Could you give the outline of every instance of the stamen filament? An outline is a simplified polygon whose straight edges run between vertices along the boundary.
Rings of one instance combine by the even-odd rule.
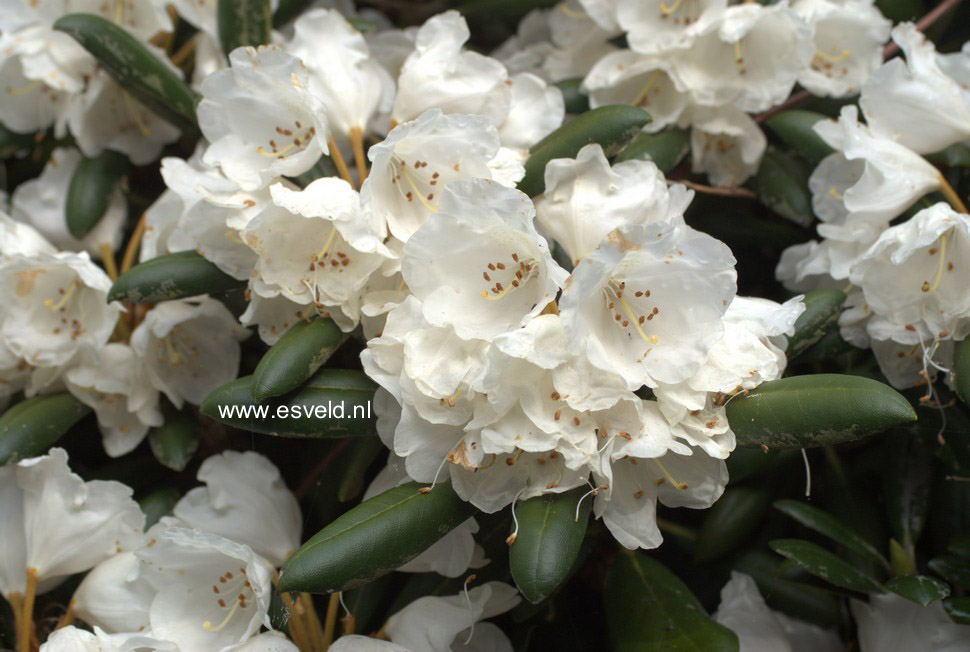
[[[660,3],[659,8],[661,12],[664,16],[668,16],[677,11],[683,1],[684,0],[676,0],[672,5],[668,5],[664,3]]]
[[[828,195],[839,201],[844,201],[844,196],[837,191],[835,187],[831,187],[828,191]]]
[[[816,51],[814,56],[823,61],[831,63],[837,63],[846,59],[851,55],[851,51],[847,49],[843,49],[838,55],[830,55],[820,50]]]
[[[641,90],[631,103],[634,106],[641,106],[641,105],[647,97],[649,93],[656,84],[661,74],[661,70],[656,70],[651,73],[642,89]],[[677,0],[678,3],[683,0]]]
[[[69,301],[80,284],[76,277],[69,286],[62,298],[56,303],[51,299],[46,299],[43,304],[50,309],[56,311],[64,307]]]
[[[150,136],[151,132],[134,102],[134,100],[126,90],[121,89],[122,96],[128,111],[137,126],[144,136]]]
[[[662,463],[656,457],[653,460],[661,470],[664,475],[671,483],[675,487],[679,490],[685,490],[688,488],[688,484],[685,482],[680,482],[676,481],[670,473]]]
[[[406,180],[421,204],[428,210],[432,212],[438,211],[437,207],[433,206],[427,201],[422,192],[418,190],[414,181],[410,174],[409,174],[405,165],[401,165],[400,170]]]
[[[925,284],[923,290],[926,292],[934,292],[939,286],[942,279],[944,268],[944,262],[946,251],[946,242],[949,231],[940,236],[940,252],[936,275],[934,281],[931,286],[927,287]]]

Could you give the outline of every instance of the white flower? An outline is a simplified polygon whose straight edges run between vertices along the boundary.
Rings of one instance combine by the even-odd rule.
[[[269,626],[268,612],[273,569],[268,562],[255,555],[250,548],[209,533],[177,527],[170,527],[155,534],[154,539],[136,552],[145,578],[157,591],[150,608],[149,616],[152,633],[160,638],[176,643],[180,649],[227,652],[254,635],[262,625]]]
[[[919,154],[940,151],[950,145],[970,138],[970,98],[960,85],[940,68],[937,54],[933,45],[912,23],[902,23],[893,29],[893,37],[907,57],[905,63],[899,58],[891,59],[871,75],[863,87],[860,105],[873,132],[896,141]]]
[[[530,73],[521,73],[510,77],[510,107],[506,118],[499,127],[501,145],[522,151],[522,163],[527,157],[527,150],[561,125],[565,116],[565,108],[562,93],[558,88],[545,82],[542,78]]]
[[[506,119],[510,103],[510,91],[506,83],[508,75],[504,66],[496,60],[471,51],[463,50],[463,44],[471,37],[465,18],[456,11],[451,10],[432,17],[418,30],[414,51],[403,64],[398,81],[398,92],[392,111],[392,119],[397,123],[413,120],[429,109],[438,108],[444,113],[475,114],[484,116],[496,127]]]
[[[536,231],[533,222],[535,208],[525,194],[485,179],[450,183],[443,195],[439,209],[410,238],[404,248],[402,274],[413,294],[422,301],[424,317],[435,326],[452,325],[459,337],[489,339],[502,332],[519,326],[539,313],[556,295],[567,275],[552,259],[547,243]]]
[[[274,296],[264,296],[254,292],[248,289],[249,302],[245,312],[238,318],[243,326],[257,325],[260,339],[268,345],[275,344],[292,326],[313,316],[317,312],[308,305],[293,302],[282,295],[281,291],[276,291]],[[274,294],[266,288],[260,288],[265,295]],[[341,313],[334,312],[333,315],[338,315],[338,324]],[[347,329],[352,326],[347,324]]]
[[[898,389],[903,389],[925,385],[928,379],[935,380],[938,368],[952,368],[953,340],[938,341],[922,326],[916,325],[913,332],[893,326],[877,316],[873,316],[866,324],[867,334],[872,336],[867,341],[879,365],[880,370],[892,386]],[[888,333],[880,332],[885,325],[891,326]],[[893,340],[894,339],[905,340],[905,344]],[[922,337],[923,345],[919,344]],[[888,338],[881,337],[888,334]]]
[[[691,151],[692,171],[699,173],[706,173],[713,185],[732,187],[742,184],[757,171],[767,146],[767,139],[757,123],[745,113],[728,107],[714,109],[697,108],[692,112]]]
[[[0,263],[7,256],[18,254],[29,256],[42,253],[47,254],[56,253],[57,249],[45,239],[38,230],[29,224],[11,219],[7,214],[0,210]]]
[[[276,566],[281,566],[292,552],[299,546],[302,527],[302,518],[299,506],[295,498],[285,485],[278,470],[267,458],[254,452],[225,451],[221,454],[207,458],[200,467],[196,477],[207,485],[192,489],[174,507],[174,515],[188,526],[214,533],[250,547]]]
[[[843,97],[857,93],[867,79],[882,63],[882,48],[888,37],[892,24],[870,0],[850,0],[843,2],[832,0],[793,0],[792,7],[796,13],[814,28],[814,38],[815,53],[808,67],[801,72],[798,79],[799,83],[813,94],[822,96]]]
[[[75,171],[83,159],[79,150],[68,148],[56,148],[39,176],[24,182],[15,189],[11,198],[12,212],[14,219],[31,225],[60,250],[85,250],[96,258],[101,259],[101,245],[108,245],[113,252],[121,244],[121,230],[127,216],[127,208],[125,198],[121,188],[116,188],[111,195],[105,213],[95,227],[81,240],[74,238],[67,229],[65,210],[69,186]]]
[[[483,116],[463,115],[446,115],[434,108],[411,122],[404,123],[393,129],[385,140],[369,150],[368,156],[373,165],[370,175],[361,188],[360,199],[363,209],[386,223],[390,234],[405,242],[438,207],[445,184],[456,179],[493,178],[492,161],[499,155],[500,145],[498,131]],[[525,173],[521,166],[514,184]]]
[[[5,314],[0,324],[0,338],[13,354],[34,366],[55,367],[66,363],[84,346],[100,347],[107,342],[115,326],[121,307],[117,302],[107,303],[107,293],[112,283],[106,273],[91,262],[86,253],[78,254],[66,253],[42,254],[30,256],[13,255],[0,262],[0,305],[5,306]]]
[[[84,353],[79,364],[68,370],[64,377],[67,388],[78,399],[95,410],[102,433],[105,450],[112,457],[119,457],[135,449],[147,434],[149,427],[160,427],[164,422],[159,406],[159,394],[150,382],[144,363],[129,346],[121,343],[109,343],[99,349]]]
[[[299,648],[287,639],[284,635],[279,632],[273,631],[267,631],[252,637],[240,646],[234,649],[234,652],[299,652]]]
[[[93,633],[78,628],[72,625],[54,631],[40,648],[40,652],[177,652],[178,648],[175,644],[168,641],[163,641],[146,635],[133,633],[115,634],[107,634],[96,626]]]
[[[68,99],[68,95],[45,84],[30,80],[24,74],[22,63],[18,57],[9,57],[0,63],[0,123],[12,131],[19,133],[28,133],[43,130],[49,127],[62,112]],[[0,51],[2,51],[6,40],[0,35]]]
[[[144,360],[151,383],[179,408],[187,401],[199,405],[209,392],[236,377],[240,356],[238,341],[248,336],[248,331],[242,328],[224,305],[209,297],[199,297],[195,299],[167,301],[153,307],[132,334],[130,342],[132,349]]]
[[[134,552],[129,551],[114,555],[104,560],[87,573],[72,597],[76,614],[86,622],[112,633],[125,632],[143,632],[149,629],[149,609],[156,591],[142,576],[140,563]]]
[[[413,652],[412,650],[385,640],[376,639],[368,636],[360,635],[344,635],[335,640],[327,652]]]
[[[727,5],[726,0],[675,0],[668,2],[661,0],[620,0],[615,2],[617,21],[620,27],[627,31],[627,41],[633,50],[643,54],[664,54],[690,47],[699,36],[709,31],[721,18]]]
[[[237,48],[230,56],[231,67],[208,76],[202,87],[203,98],[197,109],[200,128],[210,144],[203,158],[206,164],[220,167],[225,175],[247,192],[266,186],[275,176],[300,174],[310,169],[322,155],[329,152],[326,142],[327,133],[322,102],[311,93],[307,70],[299,59],[273,46],[258,48]]]
[[[593,366],[623,376],[629,389],[683,381],[698,369],[723,331],[721,319],[736,290],[735,260],[726,245],[685,225],[669,224],[648,224],[622,227],[612,232],[593,254],[577,266],[562,296],[560,309],[572,347],[578,352],[585,350]]]
[[[790,93],[800,72],[809,65],[815,49],[812,40],[812,29],[791,10],[785,0],[769,6],[749,3],[728,7],[719,20],[706,32],[695,39],[689,48],[671,58],[670,74],[681,87],[688,90],[697,104],[720,107],[731,102],[739,110],[750,112],[762,111],[782,102]]]
[[[924,607],[891,593],[869,595],[869,604],[856,600],[851,600],[851,609],[857,625],[861,652],[878,652],[889,649],[908,650],[918,650],[928,652],[959,652],[970,646],[970,628],[953,622],[946,614],[940,600]]]
[[[25,534],[23,529],[24,515],[24,506],[23,493],[17,483],[17,466],[8,464],[0,467],[0,517],[5,525],[0,534],[0,594],[6,597],[12,593],[25,594],[25,574],[27,553]]]

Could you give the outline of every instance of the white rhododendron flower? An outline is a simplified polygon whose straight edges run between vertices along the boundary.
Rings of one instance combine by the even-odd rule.
[[[129,633],[117,634],[108,634],[96,626],[93,633],[73,626],[69,626],[52,633],[46,642],[39,649],[44,652],[178,652],[178,646],[168,641],[162,641],[147,635]]]
[[[767,146],[767,139],[757,124],[744,112],[733,110],[696,109],[692,114],[691,153],[693,171],[706,173],[714,186],[737,186],[743,183],[757,171]]]
[[[874,652],[888,648],[925,650],[929,652],[956,652],[970,645],[970,628],[954,623],[947,615],[940,601],[936,601],[925,607],[892,593],[870,594],[868,603],[852,599],[851,609],[858,626],[859,643],[861,652]]]
[[[727,4],[724,0],[675,1],[670,4],[659,0],[638,1],[634,0],[621,0],[614,3],[602,3],[615,5],[616,20],[620,28],[626,30],[628,42],[633,50],[645,54],[659,54],[691,47],[696,39],[714,27],[722,17]]]
[[[75,611],[83,620],[110,633],[141,632],[148,630],[149,626],[148,612],[156,591],[142,576],[139,559],[133,551],[125,551],[108,558],[96,566],[86,575],[74,594]]]

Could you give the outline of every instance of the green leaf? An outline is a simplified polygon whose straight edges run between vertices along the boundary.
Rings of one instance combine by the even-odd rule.
[[[832,540],[848,549],[877,563],[888,570],[889,566],[888,560],[857,531],[839,519],[818,508],[803,502],[789,499],[775,501],[774,507],[804,526]]]
[[[587,526],[592,499],[579,500],[588,492],[584,486],[567,492],[546,494],[524,501],[517,506],[518,530],[516,538],[509,548],[509,566],[516,585],[525,598],[535,605],[550,596],[567,578],[580,551]],[[579,507],[577,520],[577,502]]]
[[[82,403],[70,393],[64,392],[56,394],[34,397],[20,402],[7,409],[0,417],[0,465],[17,462],[24,459],[44,454],[55,443],[73,426],[91,411],[90,407]]]
[[[525,177],[518,183],[518,188],[530,196],[541,194],[545,188],[545,166],[551,160],[561,158],[573,158],[583,146],[595,142],[602,146],[607,156],[614,154],[639,132],[652,119],[646,111],[627,105],[610,105],[588,111],[576,117],[548,135],[530,149],[530,155],[525,164]]]
[[[936,557],[928,563],[929,568],[942,577],[948,582],[963,589],[970,589],[970,560],[948,553],[943,555]]]
[[[782,573],[782,566],[791,562],[778,560],[777,556],[759,549],[751,549],[733,563],[733,569],[753,577],[766,601],[774,609],[781,610],[795,617],[815,623],[825,627],[838,627],[842,620],[842,610],[839,597],[833,592],[814,585],[790,579]]]
[[[961,624],[970,625],[970,597],[963,596],[948,598],[943,600],[943,607],[949,617],[955,622]]]
[[[291,327],[264,355],[254,371],[251,387],[253,401],[259,402],[267,398],[284,394],[297,388],[315,373],[331,356],[344,341],[345,336],[330,318],[315,318],[308,321],[301,321]]]
[[[139,502],[140,507],[146,518],[145,529],[146,531],[163,517],[171,514],[175,505],[181,498],[181,494],[175,487],[168,487],[155,491],[141,499]]]
[[[218,35],[224,53],[228,56],[236,48],[246,46],[256,47],[270,43],[273,19],[270,0],[217,0],[217,11]]]
[[[629,160],[652,160],[662,172],[668,173],[676,167],[690,151],[690,139],[689,132],[684,129],[671,128],[657,133],[641,133],[617,155],[616,161],[621,162]]]
[[[283,27],[298,17],[313,4],[315,0],[279,0],[278,6],[273,16],[273,27],[278,28]]]
[[[730,480],[732,485],[742,482],[747,479],[760,475],[772,466],[781,451],[777,450],[765,451],[759,448],[739,448],[734,450],[726,461]]]
[[[512,20],[516,22],[533,9],[551,7],[557,4],[557,0],[471,0],[460,4],[455,8],[471,21],[489,19]]]
[[[856,440],[901,424],[916,421],[915,411],[903,396],[885,384],[864,377],[833,374],[817,374],[785,378],[764,383],[747,394],[734,397],[726,405],[727,417],[740,445],[766,445],[771,448],[813,447]]]
[[[711,619],[697,599],[683,582],[662,564],[645,554],[623,550],[614,560],[607,574],[604,592],[604,604],[609,635],[614,652],[737,652],[740,644],[735,633]]]
[[[65,213],[68,230],[76,239],[82,239],[94,228],[105,214],[116,187],[127,174],[129,166],[127,157],[120,153],[107,149],[93,159],[83,158],[73,173],[68,189],[65,205]]]
[[[896,539],[891,537],[889,541],[889,550],[890,566],[894,575],[915,575],[916,573],[914,562],[910,557],[907,551]]]
[[[926,3],[922,0],[876,0],[876,5],[883,15],[895,23],[915,20],[924,15],[927,11]]]
[[[925,528],[930,508],[934,460],[931,447],[920,437],[907,430],[892,432],[886,440],[886,449],[883,453],[884,465],[883,481],[886,510],[893,533],[909,557],[911,564],[915,562],[915,546]]]
[[[362,371],[324,368],[300,388],[284,396],[272,398],[258,405],[252,401],[252,376],[246,376],[230,382],[216,389],[207,396],[200,407],[200,411],[210,418],[242,430],[288,437],[304,437],[317,438],[376,435],[376,416],[372,413],[371,403],[377,386]]]
[[[245,286],[245,281],[238,280],[224,273],[215,265],[194,251],[186,251],[157,257],[135,266],[116,280],[109,291],[108,300],[136,303],[156,303],[169,300],[191,297],[209,293],[211,294]]]
[[[589,110],[589,97],[581,90],[582,78],[575,78],[560,81],[555,83],[562,93],[565,105],[566,114],[579,114]]]
[[[818,545],[808,541],[796,539],[782,539],[769,542],[769,546],[777,553],[793,561],[808,572],[836,586],[854,591],[865,593],[884,591],[884,587],[874,578],[861,572],[839,557]]]
[[[756,176],[753,180],[753,187],[761,203],[779,215],[802,226],[808,226],[812,224],[814,217],[808,185],[808,172],[801,162],[774,147],[768,147]]]
[[[170,419],[162,426],[151,431],[148,438],[151,450],[156,459],[163,465],[177,472],[182,471],[188,464],[199,447],[200,433],[198,423],[194,420],[182,414]]]
[[[966,405],[970,405],[970,336],[956,343],[954,347],[953,362],[952,368],[953,372],[952,378],[956,392],[961,399]]]
[[[807,292],[804,297],[805,311],[799,316],[794,325],[794,335],[788,338],[788,345],[786,354],[790,359],[797,356],[822,339],[829,328],[837,321],[846,298],[846,294],[840,290],[828,289]]]
[[[776,113],[765,121],[765,126],[786,145],[814,165],[834,151],[814,130],[814,125],[821,120],[829,120],[828,116],[820,113],[796,109]]]
[[[120,26],[98,15],[81,13],[64,15],[54,23],[53,28],[68,34],[80,43],[99,63],[106,72],[128,93],[154,113],[182,130],[190,132],[198,131],[195,107],[197,96],[168,64],[158,59],[146,46]]]
[[[693,551],[695,561],[702,562],[711,561],[735,549],[763,524],[763,518],[770,503],[772,492],[761,488],[739,487],[732,486],[727,488],[721,498],[707,511],[695,543]]]
[[[891,591],[920,605],[925,607],[937,600],[944,599],[950,595],[950,588],[946,583],[928,576],[896,576],[886,582],[886,587]]]
[[[337,494],[339,502],[347,502],[357,497],[363,488],[366,471],[371,464],[385,448],[380,439],[375,437],[362,437],[355,440],[352,444],[349,454],[345,460],[341,460],[342,474]]]
[[[420,483],[411,482],[391,489],[368,500],[340,516],[306,542],[291,556],[282,569],[279,591],[301,591],[319,593],[352,589],[387,573],[406,563],[434,544],[452,529],[472,516],[476,510],[471,504],[461,500],[447,482],[437,484],[432,490],[422,493]]]
[[[830,360],[855,349],[852,345],[843,339],[838,329],[833,328],[825,333],[819,341],[804,351],[802,361],[821,361]]]

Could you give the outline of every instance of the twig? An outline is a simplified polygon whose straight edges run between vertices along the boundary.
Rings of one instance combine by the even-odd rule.
[[[680,179],[676,180],[668,179],[668,184],[681,184],[698,192],[718,196],[751,199],[757,199],[757,194],[753,191],[746,188],[737,187],[733,188],[723,188],[706,185],[686,180]]]

